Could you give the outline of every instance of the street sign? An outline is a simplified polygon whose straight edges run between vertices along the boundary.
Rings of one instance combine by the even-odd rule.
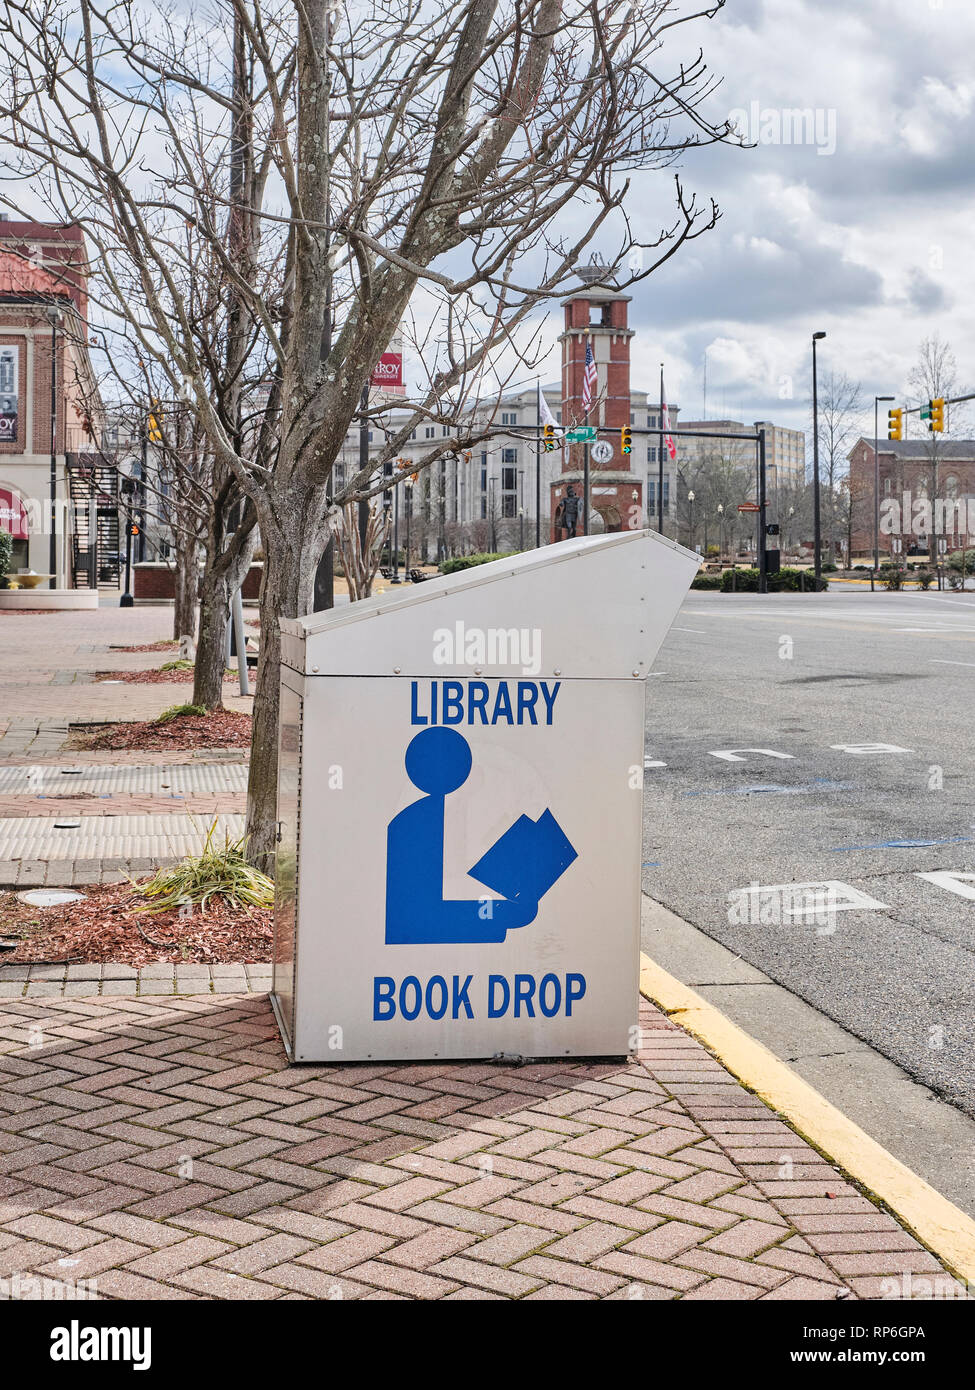
[[[580,426],[572,428],[566,430],[565,435],[566,442],[571,443],[577,443],[590,442],[596,440],[597,436],[597,428],[593,426]]]
[[[593,444],[590,452],[592,461],[598,464],[604,464],[610,462],[613,457],[613,448],[610,442],[604,440],[600,440]]]
[[[519,1055],[527,1058],[625,1055],[639,1017],[640,880],[646,676],[697,568],[696,556],[653,533],[633,532],[577,538],[427,582],[422,591],[370,599],[283,623],[273,1005],[293,1061],[340,1063]]]
[[[759,512],[761,509],[759,503],[748,502],[738,504],[737,509],[739,513],[750,513]]]

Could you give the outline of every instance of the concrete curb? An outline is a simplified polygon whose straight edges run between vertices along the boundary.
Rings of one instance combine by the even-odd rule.
[[[975,1222],[858,1127],[769,1050],[748,1035],[711,1004],[641,953],[640,992],[701,1041],[735,1077],[784,1117],[808,1141],[886,1205],[918,1239],[934,1253],[956,1277],[975,1284]]]

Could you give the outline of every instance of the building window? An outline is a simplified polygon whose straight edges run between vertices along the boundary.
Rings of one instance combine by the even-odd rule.
[[[654,429],[658,427],[657,415],[653,414],[648,414],[647,420],[648,428]]]
[[[513,466],[501,466],[501,515],[505,518],[514,518],[517,513],[517,468]],[[503,452],[514,454],[514,450],[507,450]]]
[[[648,446],[648,462],[656,464],[657,460],[657,446]]]
[[[501,420],[502,425],[507,425],[516,426],[518,422],[517,412],[502,412]]]
[[[502,464],[506,464],[517,465],[517,449],[513,448],[504,448],[502,451]]]
[[[649,482],[648,495],[648,515],[652,517],[657,515],[657,500],[658,482],[657,478],[651,478]],[[669,475],[665,475],[663,481],[663,505],[662,509],[664,517],[669,514],[669,495],[670,479]]]
[[[424,438],[431,439],[435,437],[435,427],[427,425],[424,429]]]
[[[561,424],[562,420],[562,412],[560,409],[555,412],[555,417],[556,423]]]
[[[945,481],[946,494],[948,498],[953,499],[957,497],[958,489],[958,477],[954,475],[949,475]]]

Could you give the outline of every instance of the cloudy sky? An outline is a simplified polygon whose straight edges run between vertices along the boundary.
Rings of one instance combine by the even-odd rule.
[[[708,108],[713,118],[745,112],[744,133],[759,143],[752,150],[717,147],[692,154],[680,170],[687,186],[703,199],[714,195],[724,214],[716,229],[685,250],[635,291],[630,320],[635,328],[633,385],[654,391],[660,360],[667,363],[667,390],[690,418],[700,415],[705,351],[708,362],[707,414],[808,428],[812,331],[828,333],[819,348],[821,368],[843,370],[862,382],[865,399],[864,429],[872,433],[873,395],[904,393],[921,338],[936,332],[954,348],[962,383],[975,382],[974,277],[975,7],[970,0],[814,0],[730,0],[716,20],[696,22],[692,36],[724,83]],[[769,143],[783,109],[811,108],[817,120],[810,144]]]

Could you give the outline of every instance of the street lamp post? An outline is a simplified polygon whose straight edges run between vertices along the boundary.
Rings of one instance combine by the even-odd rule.
[[[693,507],[695,499],[695,494],[693,490],[689,490],[687,494],[687,498],[689,506],[689,548],[693,548],[694,542]]]
[[[719,565],[722,563],[724,555],[724,508],[722,503],[718,503],[716,509],[718,518],[719,540]]]
[[[871,592],[875,589],[875,577],[879,572],[879,533],[880,499],[879,439],[878,409],[880,401],[887,402],[895,400],[894,396],[875,396],[874,469],[874,532],[873,569],[871,573]],[[853,562],[849,557],[848,563]]]
[[[405,537],[404,570],[407,579],[409,579],[410,552],[413,485],[412,479],[408,479],[404,484],[405,524]]]
[[[52,589],[57,587],[57,387],[57,332],[60,319],[60,311],[52,305],[47,311],[51,326],[51,385],[50,408],[50,483],[51,501],[49,563],[51,575],[49,583]]]
[[[393,490],[393,536],[391,576],[391,584],[400,584],[399,571],[399,502],[400,490],[398,483],[394,482]]]
[[[815,587],[818,593],[822,572],[819,457],[818,418],[818,393],[816,343],[826,337],[825,331],[812,334],[812,375],[813,397],[813,511],[814,533],[814,575]]]

